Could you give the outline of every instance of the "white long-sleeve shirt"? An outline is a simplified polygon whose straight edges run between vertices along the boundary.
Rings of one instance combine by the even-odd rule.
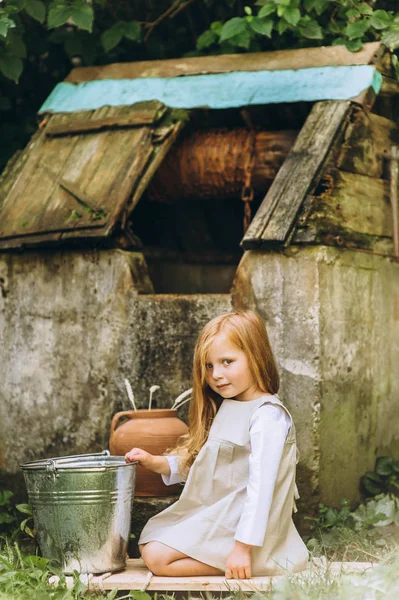
[[[273,493],[284,446],[290,426],[290,419],[286,412],[281,407],[271,404],[265,404],[254,413],[250,421],[250,437],[251,453],[249,459],[249,478],[247,486],[247,495],[235,535],[235,540],[258,547],[263,545]],[[170,468],[170,476],[161,475],[166,486],[184,481],[179,471],[179,457],[170,454],[167,458]]]

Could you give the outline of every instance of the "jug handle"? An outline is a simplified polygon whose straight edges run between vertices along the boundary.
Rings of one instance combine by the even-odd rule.
[[[113,418],[112,418],[110,431],[111,435],[112,435],[117,427],[118,422],[121,417],[124,416],[131,418],[131,413],[134,412],[130,410],[128,411],[122,411],[115,414]]]

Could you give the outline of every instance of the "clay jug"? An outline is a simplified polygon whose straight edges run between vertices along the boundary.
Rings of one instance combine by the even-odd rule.
[[[187,425],[177,417],[177,411],[172,409],[139,409],[119,412],[114,415],[111,424],[109,447],[112,455],[122,456],[135,446],[155,455],[163,455],[166,450],[174,447],[181,436],[189,431]],[[135,496],[167,496],[180,493],[182,488],[180,484],[169,486],[164,484],[160,475],[152,472],[137,464],[135,491]],[[119,425],[119,420],[126,416],[128,420]]]

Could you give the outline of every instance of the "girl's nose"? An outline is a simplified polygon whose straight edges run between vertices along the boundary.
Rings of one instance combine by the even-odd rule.
[[[215,380],[218,379],[220,379],[222,375],[221,376],[221,371],[219,367],[215,366],[214,365],[212,375]]]

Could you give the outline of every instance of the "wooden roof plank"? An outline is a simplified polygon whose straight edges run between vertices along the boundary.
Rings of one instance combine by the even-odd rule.
[[[266,244],[281,244],[285,242],[294,225],[297,214],[308,191],[319,171],[344,120],[351,108],[351,102],[342,102],[333,101],[316,103],[313,107],[288,156],[277,175],[264,200],[245,234],[241,244],[246,249],[258,248]]]
[[[77,201],[75,196],[66,190],[60,183],[73,159],[76,154],[76,149],[82,140],[77,136],[71,136],[62,140],[47,138],[43,150],[43,154],[38,166],[38,170],[33,181],[28,183],[28,190],[24,194],[25,198],[28,194],[32,201],[28,209],[25,205],[27,226],[24,233],[43,233],[47,231],[57,231],[69,226],[75,227],[80,218],[81,207]],[[84,214],[89,221],[90,215],[87,210]],[[84,115],[80,113],[78,121],[83,119]],[[91,115],[95,118],[96,110]],[[66,176],[67,182],[70,177]]]
[[[102,116],[96,110],[94,116],[92,111],[87,111],[88,115],[87,118],[80,121],[70,120],[66,123],[62,124],[49,123],[45,129],[46,136],[59,136],[98,131],[106,129],[117,128],[136,127],[146,125],[150,125],[159,120],[164,114],[167,108],[163,105],[155,100],[150,102],[145,102],[135,105],[135,109],[133,113],[130,105],[128,112],[121,110],[127,107],[115,107],[114,115],[110,116],[109,106],[103,107],[107,109],[107,116]]]
[[[40,224],[43,220],[48,202],[56,195],[54,202],[63,208],[63,214],[72,213],[76,206],[76,201],[66,192],[60,189],[54,177],[60,174],[77,141],[77,137],[64,140],[61,145],[57,140],[47,139],[42,130],[36,146],[31,154],[31,143],[25,151],[29,153],[27,162],[21,173],[20,180],[15,182],[6,199],[7,206],[3,205],[0,218],[0,235],[7,237],[11,235],[18,235],[37,234],[42,231]],[[58,124],[68,122],[68,115],[54,115],[50,120]],[[82,114],[76,113],[72,116],[74,122],[83,118]]]
[[[316,48],[304,48],[293,50],[283,50],[268,52],[222,55],[153,61],[144,61],[128,63],[118,63],[102,66],[74,68],[65,80],[74,83],[104,79],[132,79],[142,77],[175,77],[179,76],[244,71],[295,69],[334,65],[338,66],[376,64],[377,68],[381,64],[381,72],[387,75],[392,74],[392,67],[389,61],[383,58],[390,53],[381,42],[365,43],[362,49],[355,53],[350,52],[343,46],[336,46]]]
[[[133,194],[136,202],[146,187],[141,183],[140,192],[136,193],[144,173],[148,184],[151,163],[155,160],[154,170],[175,139],[173,131],[178,129],[183,117],[175,124],[177,116],[168,114],[154,131],[154,125],[134,128],[90,132],[86,134],[72,134],[62,137],[46,136],[42,129],[31,152],[26,151],[26,162],[21,169],[21,176],[14,181],[5,199],[5,205],[0,208],[0,248],[25,247],[45,243],[55,243],[60,240],[89,238],[100,239],[109,235],[123,214],[128,214],[135,205],[129,202]],[[91,119],[120,117],[129,116],[135,109],[131,106],[118,107],[103,107],[91,113]],[[64,125],[71,118],[72,123],[87,119],[87,111],[68,115],[55,115],[49,119],[48,124]],[[159,114],[159,102],[155,108]]]

